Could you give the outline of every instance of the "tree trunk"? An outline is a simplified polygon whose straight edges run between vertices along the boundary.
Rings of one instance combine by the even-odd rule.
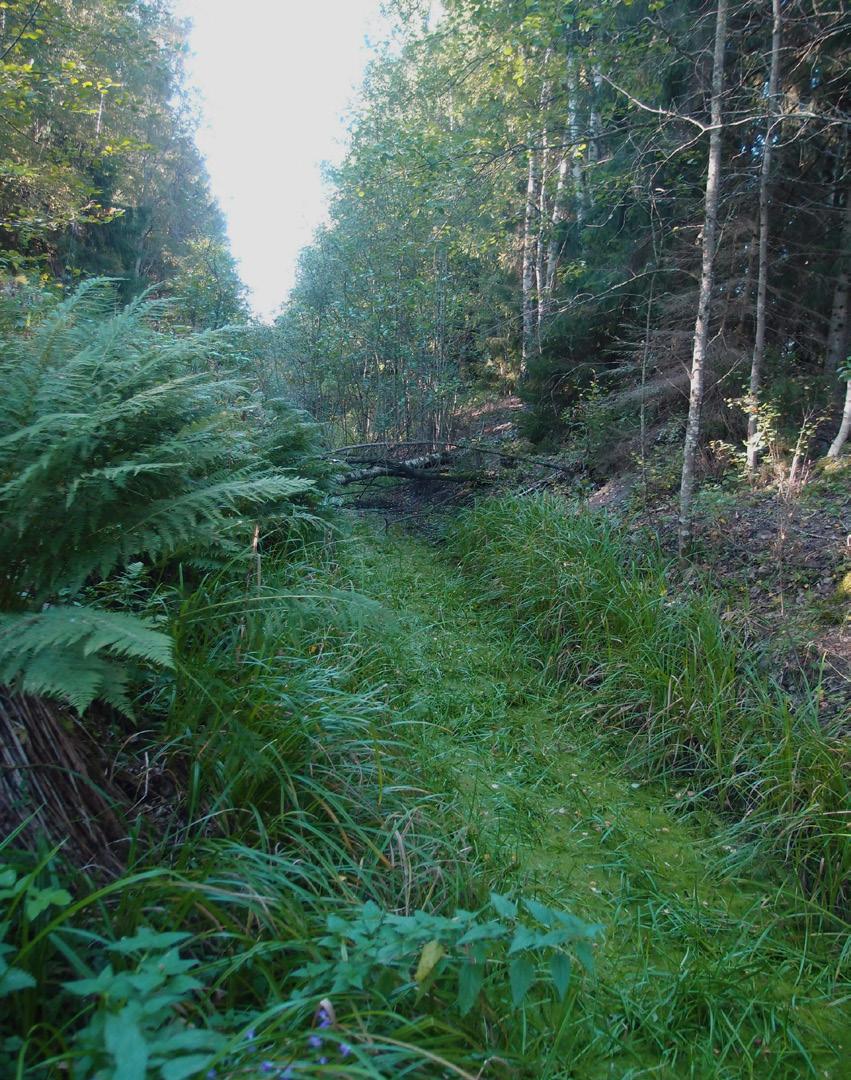
[[[849,266],[851,262],[851,189],[846,193],[846,206],[840,242],[839,260],[827,346],[826,367],[834,372],[846,359],[849,342]],[[838,457],[851,432],[851,377],[846,386],[843,412],[839,430],[828,451],[827,457],[834,459]]]
[[[572,166],[572,173],[575,190],[577,224],[581,227],[585,221],[588,200],[584,172],[581,159],[579,127],[579,81],[576,60],[573,50],[569,47],[567,58],[568,120],[569,140],[570,144],[568,152]]]
[[[425,470],[448,461],[451,455],[448,451],[439,451],[400,461],[387,460],[373,464],[365,468],[335,477],[336,482],[342,486],[382,476],[396,476],[417,479],[428,479]]]
[[[835,459],[839,457],[841,451],[851,432],[851,377],[847,382],[843,414],[839,430],[827,453],[828,458]]]
[[[768,211],[773,132],[777,108],[781,39],[781,13],[780,0],[772,0],[773,22],[768,97],[768,114],[760,175],[759,208],[758,278],[756,304],[756,327],[750,379],[748,409],[747,470],[752,474],[756,467],[758,452],[758,404],[764,358],[768,264],[768,244],[769,228]]]
[[[538,170],[538,154],[532,143],[531,133],[529,137],[527,187],[524,220],[522,275],[522,317],[521,378],[526,374],[528,363],[533,351],[536,321],[536,307],[534,286],[537,243],[537,234],[534,227],[537,210]]]
[[[546,305],[546,246],[545,223],[548,217],[547,206],[547,187],[550,167],[549,128],[547,122],[547,110],[550,94],[550,81],[546,78],[541,88],[540,107],[543,122],[542,127],[538,191],[536,248],[535,253],[536,325],[536,339],[537,353],[541,353],[542,334]],[[552,51],[548,49],[544,58],[544,68],[548,69]]]
[[[726,39],[727,0],[718,0],[716,20],[711,97],[711,123],[705,199],[701,277],[693,343],[693,355],[690,382],[689,408],[684,445],[684,454],[681,478],[678,545],[681,558],[686,554],[691,544],[693,528],[692,507],[695,479],[695,467],[700,436],[705,374],[714,273],[714,264],[717,232],[722,142],[722,99],[724,87],[724,58]]]
[[[559,257],[563,246],[559,234],[559,226],[565,220],[566,212],[564,197],[564,192],[568,166],[568,155],[569,151],[565,150],[559,162],[556,186],[553,201],[550,223],[550,232],[547,255],[545,279],[545,306],[548,312],[551,305],[556,279],[556,275]],[[565,145],[569,144],[569,129],[565,130]]]
[[[848,345],[849,315],[849,264],[851,264],[851,189],[846,195],[846,205],[840,244],[838,272],[836,277],[828,336],[825,365],[828,371],[835,371],[846,358]]]
[[[545,253],[546,254],[544,225],[547,215],[546,185],[548,177],[549,155],[547,146],[548,132],[545,125],[542,132],[543,146],[541,153],[541,162],[538,203],[535,272],[536,310],[536,344],[539,355],[541,351],[542,332],[546,305]]]
[[[603,132],[599,101],[602,87],[602,77],[599,67],[596,63],[592,67],[592,75],[590,121],[589,160],[595,164],[602,159],[602,138]],[[589,200],[591,196],[591,189],[590,184],[588,188]]]

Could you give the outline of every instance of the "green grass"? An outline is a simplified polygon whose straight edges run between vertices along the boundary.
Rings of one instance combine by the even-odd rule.
[[[800,783],[795,799],[827,782],[815,733],[799,741],[796,713],[781,718],[796,734],[766,749],[777,699],[761,682],[743,695],[740,674],[750,655],[698,596],[684,608],[664,589],[664,567],[653,553],[632,548],[605,522],[589,518],[578,525],[547,499],[489,503],[460,521],[447,551],[435,550],[406,537],[355,536],[265,561],[260,586],[240,575],[213,576],[184,596],[175,619],[178,672],[146,690],[150,761],[176,777],[174,805],[158,844],[140,831],[134,863],[122,880],[100,885],[69,874],[49,852],[36,861],[5,844],[0,860],[17,868],[17,895],[4,898],[8,963],[37,981],[5,998],[3,1075],[128,1077],[128,1058],[110,1059],[104,1024],[135,1004],[116,979],[100,993],[76,996],[61,985],[97,975],[110,959],[117,974],[143,980],[169,963],[165,944],[118,954],[110,946],[143,927],[187,934],[177,947],[198,987],[169,983],[178,1000],[161,1015],[137,1021],[151,1076],[181,1076],[176,1040],[213,1039],[199,1060],[222,1076],[270,1075],[371,1077],[740,1078],[842,1077],[849,1014],[841,944],[847,929],[820,879],[794,873],[821,843],[836,858],[837,843],[795,805],[777,822],[790,792],[771,790],[759,763],[765,753],[780,789],[784,753]],[[390,914],[432,913],[437,936],[450,930],[455,911],[485,909],[490,891],[540,901],[604,928],[592,974],[578,962],[563,1001],[551,991],[545,963],[518,1009],[512,1005],[508,967],[496,954],[485,959],[484,992],[469,1013],[458,1007],[455,981],[472,952],[452,946],[421,984],[412,977],[423,940],[400,941],[359,986],[344,980],[359,945],[329,936],[329,917],[356,923],[367,902]],[[315,984],[305,970],[328,963],[341,981]],[[331,998],[335,1023],[321,1032],[315,1025],[321,1000]],[[756,789],[763,801],[742,819],[741,810]]]
[[[670,568],[648,540],[630,534],[602,515],[572,512],[561,500],[546,497],[488,502],[461,520],[452,545],[477,587],[510,621],[517,649],[531,654],[552,677],[571,682],[570,720],[592,717],[640,773],[679,784],[682,801],[711,805],[740,824],[736,845],[746,860],[755,846],[785,859],[808,896],[826,911],[848,912],[851,853],[847,832],[849,758],[839,723],[831,730],[820,725],[818,687],[808,687],[791,696],[772,683],[760,668],[759,655],[726,625],[717,600],[694,583],[678,591],[672,586]]]
[[[527,610],[518,620],[519,589],[516,577],[500,591],[486,535],[509,542],[512,515],[525,507],[503,503],[500,530],[463,534],[496,506],[487,504],[461,525],[452,547],[469,543],[462,573],[449,573],[444,562],[407,540],[374,554],[367,568],[373,591],[394,606],[419,652],[399,665],[409,681],[408,697],[421,725],[419,761],[432,786],[438,779],[468,821],[480,872],[492,888],[517,890],[559,903],[607,928],[596,985],[582,998],[556,1040],[547,1019],[528,1017],[514,1048],[531,1075],[561,1077],[685,1076],[706,1077],[842,1075],[842,1034],[848,1023],[838,949],[847,927],[792,889],[769,851],[750,852],[744,867],[726,822],[698,801],[694,789],[674,790],[601,747],[600,716],[591,706],[589,693],[569,680],[553,679],[552,651],[535,643]],[[530,562],[553,538],[537,536],[524,551]],[[541,609],[546,589],[568,601],[546,574],[539,579]]]

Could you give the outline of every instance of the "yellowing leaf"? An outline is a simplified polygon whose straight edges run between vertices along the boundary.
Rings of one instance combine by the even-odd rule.
[[[437,940],[433,939],[424,946],[415,974],[415,982],[422,983],[428,977],[445,953],[443,945]]]

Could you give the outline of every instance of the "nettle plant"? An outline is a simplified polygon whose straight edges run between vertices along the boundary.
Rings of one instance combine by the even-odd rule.
[[[517,902],[493,892],[488,905],[479,911],[458,910],[452,917],[417,911],[409,916],[388,913],[372,902],[365,903],[354,918],[347,919],[335,914],[327,917],[327,933],[317,944],[328,953],[327,957],[305,965],[294,974],[305,979],[304,993],[333,995],[368,988],[395,1002],[409,994],[419,998],[430,991],[444,997],[454,995],[455,1008],[464,1017],[483,996],[491,1003],[505,998],[506,981],[513,1007],[520,1008],[534,986],[543,986],[563,1001],[571,985],[574,958],[588,974],[594,971],[594,945],[601,937],[602,927],[528,898]]]
[[[77,1033],[73,1076],[101,1080],[143,1080],[152,1074],[165,1080],[184,1080],[202,1073],[228,1044],[228,1036],[205,1023],[198,1026],[188,1023],[184,1014],[193,1007],[192,999],[205,985],[190,972],[199,965],[196,959],[182,957],[178,947],[187,943],[190,934],[179,932],[158,933],[143,927],[133,936],[108,945],[107,950],[122,966],[109,962],[95,976],[63,983],[66,992],[95,1004],[88,1023]]]

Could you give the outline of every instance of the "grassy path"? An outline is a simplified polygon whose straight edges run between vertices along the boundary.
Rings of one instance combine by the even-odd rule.
[[[842,1042],[849,1011],[835,988],[835,945],[806,922],[770,868],[754,881],[731,876],[726,865],[732,843],[717,818],[677,811],[677,796],[624,771],[620,762],[603,750],[592,723],[568,726],[562,719],[572,688],[549,683],[524,659],[507,616],[480,595],[440,552],[408,540],[371,544],[363,566],[363,589],[396,614],[399,648],[388,683],[420,734],[417,766],[424,788],[469,823],[471,869],[497,891],[515,890],[558,905],[606,926],[597,980],[583,989],[583,1010],[566,1019],[557,1045],[531,1023],[516,1032],[517,1054],[528,1063],[529,1076],[638,1078],[841,1077],[851,1076]]]

